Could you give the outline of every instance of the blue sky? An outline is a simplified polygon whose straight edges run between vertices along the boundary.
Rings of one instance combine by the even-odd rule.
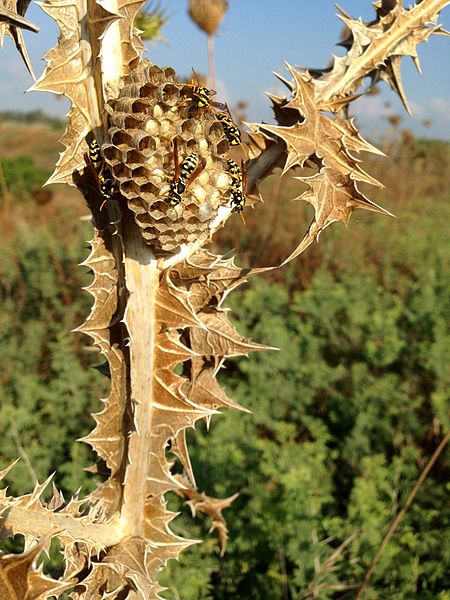
[[[334,45],[343,27],[333,1],[329,0],[229,0],[229,9],[222,23],[216,41],[216,72],[220,99],[225,99],[232,105],[241,99],[249,102],[248,116],[251,121],[270,120],[269,103],[263,91],[278,91],[282,89],[271,71],[283,72],[285,61],[295,65],[321,67],[327,64],[332,54],[342,54],[343,49]],[[404,86],[413,111],[413,118],[409,117],[394,94],[383,83],[381,95],[358,99],[352,108],[364,134],[375,138],[387,127],[383,116],[394,113],[401,114],[403,118],[402,126],[413,129],[415,134],[450,139],[450,37],[435,36],[418,48],[423,73],[420,77],[409,58],[404,59],[402,67]],[[187,0],[161,0],[171,17],[162,32],[169,43],[149,47],[148,58],[161,66],[172,65],[181,76],[190,74],[192,68],[205,74],[207,70],[207,52],[206,37],[190,20],[186,12]],[[29,110],[41,108],[49,114],[63,116],[68,110],[68,102],[43,93],[22,93],[33,83],[8,38],[0,57],[2,77],[0,81],[0,110]],[[42,29],[39,34],[25,33],[34,70],[38,76],[44,68],[43,56],[56,42],[59,30],[37,5],[32,4],[26,15]],[[353,16],[370,20],[374,13],[370,0],[340,0],[340,5]],[[445,29],[450,30],[450,6],[442,12],[441,21]],[[421,122],[427,118],[432,119],[432,127],[426,131]]]

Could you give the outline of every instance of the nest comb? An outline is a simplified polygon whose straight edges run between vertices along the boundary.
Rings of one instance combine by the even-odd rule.
[[[230,178],[227,172],[226,154],[229,148],[222,126],[208,106],[199,110],[187,99],[186,86],[177,80],[175,71],[170,68],[160,68],[147,61],[142,61],[139,66],[123,79],[119,97],[108,103],[109,127],[102,152],[121,194],[125,198],[145,241],[157,250],[174,251],[182,244],[206,239],[210,234],[211,224],[217,216],[219,207],[229,205],[229,192]],[[182,202],[172,208],[167,201],[170,191],[170,185],[175,176],[174,145],[176,139],[180,163],[192,152],[198,154],[205,167],[182,195]]]

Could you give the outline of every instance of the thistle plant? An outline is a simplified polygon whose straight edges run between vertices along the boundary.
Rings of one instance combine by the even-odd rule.
[[[196,540],[183,539],[171,532],[170,523],[175,515],[166,508],[166,494],[172,490],[186,499],[193,509],[208,513],[225,546],[227,531],[222,512],[235,498],[211,499],[197,489],[185,435],[200,420],[210,421],[223,407],[246,411],[225,394],[216,377],[227,358],[271,349],[239,335],[222,303],[231,291],[265,269],[241,269],[232,258],[213,254],[207,245],[216,231],[234,217],[229,193],[233,183],[229,168],[230,140],[211,106],[198,107],[172,68],[158,66],[142,56],[145,48],[133,23],[142,2],[127,0],[94,2],[47,0],[40,5],[60,26],[59,43],[46,55],[47,67],[33,89],[66,95],[72,104],[62,142],[65,148],[49,181],[77,185],[92,213],[91,251],[84,264],[92,270],[92,311],[78,330],[90,336],[106,361],[104,370],[110,378],[110,391],[100,412],[94,415],[95,427],[84,440],[99,455],[95,469],[102,481],[86,499],[75,495],[67,501],[56,488],[48,501],[42,496],[52,477],[25,496],[14,497],[0,491],[3,536],[22,533],[26,540],[25,553],[0,557],[2,598],[47,598],[70,590],[71,599],[150,599],[159,597],[158,571]],[[411,55],[419,69],[417,46],[434,34],[445,34],[436,21],[449,0],[423,0],[407,10],[399,0],[378,1],[370,24],[339,12],[350,33],[344,44],[347,52],[328,69],[309,71],[287,66],[287,77],[278,76],[287,88],[286,96],[269,95],[277,125],[248,124],[246,148],[247,198],[251,199],[259,183],[277,167],[298,172],[297,179],[308,188],[299,198],[314,206],[314,219],[284,264],[301,254],[333,222],[347,223],[355,208],[390,214],[359,191],[358,183],[381,184],[362,169],[360,152],[380,152],[362,137],[349,115],[352,101],[383,79],[409,108],[400,78],[400,58]],[[34,566],[39,552],[48,548],[53,538],[58,538],[64,558],[64,573],[58,581],[47,576]],[[180,202],[169,202],[177,176],[176,162],[195,154],[202,168],[183,194]],[[96,169],[87,152],[94,138],[100,146],[102,166]],[[15,33],[22,20],[6,20],[9,31]],[[107,200],[101,188],[105,180],[110,186]],[[304,167],[315,170],[306,177]],[[0,473],[4,479],[12,465]]]

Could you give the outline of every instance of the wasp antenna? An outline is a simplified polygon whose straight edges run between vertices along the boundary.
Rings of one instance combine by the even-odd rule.
[[[241,212],[240,210],[239,215],[244,225],[245,226],[246,226],[246,222],[242,211]]]
[[[178,142],[177,138],[173,138],[173,146],[174,166],[174,180],[178,180],[179,176],[179,161],[178,146]]]
[[[225,109],[229,116],[232,121],[233,121],[232,115],[227,103],[224,103]]]

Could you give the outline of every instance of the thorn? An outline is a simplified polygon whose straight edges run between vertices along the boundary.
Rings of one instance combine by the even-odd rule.
[[[417,70],[419,74],[420,75],[422,76],[423,75],[420,63],[420,60],[418,56],[413,56],[412,59]]]

